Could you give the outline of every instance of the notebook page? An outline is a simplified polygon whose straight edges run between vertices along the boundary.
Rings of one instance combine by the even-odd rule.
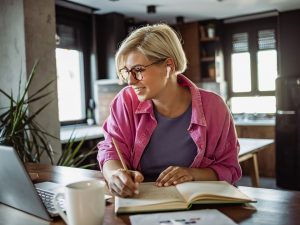
[[[174,202],[179,201],[183,202],[184,200],[178,191],[175,186],[163,187],[158,187],[154,185],[154,182],[148,182],[146,183],[141,183],[139,187],[139,194],[131,198],[126,198],[116,197],[116,204],[118,207],[135,206],[139,206],[156,204],[170,202]]]
[[[251,201],[252,199],[248,197],[248,196],[244,194],[238,189],[232,185],[224,181],[199,181],[195,182],[187,182],[180,184],[176,185],[176,186],[178,190],[187,202],[191,202],[195,200],[195,198],[209,200],[209,199],[213,200],[217,200],[232,199],[247,200]]]

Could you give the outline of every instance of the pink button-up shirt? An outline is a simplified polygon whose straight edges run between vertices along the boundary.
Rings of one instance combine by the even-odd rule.
[[[190,167],[197,168],[212,168],[216,173],[219,180],[224,180],[234,184],[241,176],[241,169],[238,160],[239,145],[233,119],[226,105],[220,96],[208,91],[199,88],[183,75],[178,75],[178,84],[189,87],[192,98],[192,112],[191,121],[188,130],[190,135],[197,147],[197,154]],[[110,114],[103,126],[105,140],[100,142],[98,145],[99,152],[97,157],[101,170],[105,161],[112,160],[119,160],[118,156],[111,139],[113,137],[117,143],[122,152],[123,157],[129,169],[140,170],[140,160],[145,149],[157,124],[155,117],[151,100],[140,102],[137,97],[133,89],[129,85],[122,90],[118,94],[111,104],[111,109]]]

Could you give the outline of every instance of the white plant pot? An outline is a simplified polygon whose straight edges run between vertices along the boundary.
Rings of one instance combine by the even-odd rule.
[[[207,33],[208,33],[208,37],[211,38],[215,37],[215,29],[213,28],[208,28]]]

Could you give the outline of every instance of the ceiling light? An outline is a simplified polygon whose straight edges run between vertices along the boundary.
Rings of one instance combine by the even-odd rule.
[[[184,17],[182,16],[177,16],[176,19],[176,23],[179,24],[183,24],[184,22]]]
[[[154,5],[148,5],[147,8],[147,13],[150,14],[155,14],[156,12],[156,6]]]

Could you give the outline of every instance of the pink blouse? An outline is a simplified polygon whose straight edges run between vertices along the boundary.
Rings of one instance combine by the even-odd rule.
[[[239,145],[233,119],[226,105],[220,96],[214,93],[199,88],[187,78],[182,75],[178,75],[178,84],[189,87],[192,98],[192,116],[188,131],[197,146],[197,154],[190,167],[197,168],[212,168],[216,173],[219,180],[224,180],[230,183],[234,183],[240,179],[242,172],[238,160]],[[110,114],[103,126],[105,140],[98,143],[98,154],[97,158],[101,169],[106,161],[111,160],[119,160],[117,153],[110,138],[114,138],[122,152],[124,160],[129,168],[135,170],[139,170],[141,157],[146,147],[157,124],[154,114],[151,99],[140,103],[133,89],[129,85],[118,93],[111,105]]]

